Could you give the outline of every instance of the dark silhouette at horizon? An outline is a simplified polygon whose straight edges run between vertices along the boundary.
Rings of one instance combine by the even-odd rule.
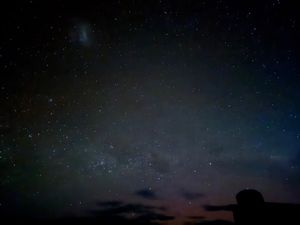
[[[106,202],[98,202],[98,209],[93,210],[89,210],[90,216],[82,217],[48,218],[49,219],[25,218],[6,217],[2,213],[1,223],[4,224],[50,224],[68,224],[72,225],[91,224],[131,224],[156,225],[175,220],[176,216],[168,215],[166,213],[167,209],[163,207],[152,206],[148,205],[128,203],[117,201],[110,201]],[[195,224],[210,225],[222,225],[235,224],[239,225],[268,224],[286,224],[293,225],[300,224],[300,219],[299,215],[300,211],[300,204],[265,202],[262,194],[256,190],[247,189],[239,192],[236,196],[237,204],[221,205],[207,205],[203,207],[207,211],[230,211],[233,213],[234,223],[229,221],[221,220],[216,220],[210,221],[201,216],[192,217],[195,221],[184,223],[191,225]]]
[[[208,211],[232,211],[234,219],[236,225],[265,224],[288,224],[290,225],[295,224],[300,224],[300,219],[299,215],[300,211],[300,204],[283,203],[269,202],[265,202],[262,194],[256,190],[251,189],[247,189],[239,192],[236,197],[237,204],[217,206],[208,205],[203,207]]]

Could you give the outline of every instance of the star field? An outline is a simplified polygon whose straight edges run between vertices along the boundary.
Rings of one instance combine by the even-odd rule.
[[[1,72],[0,151],[0,214],[51,217],[71,215],[86,215],[88,210],[94,209],[98,201],[118,201],[150,205],[159,210],[164,206],[168,215],[176,217],[170,224],[179,224],[192,218],[203,216],[208,219],[232,219],[230,214],[207,212],[201,207],[206,204],[223,204],[232,203],[237,192],[246,188],[253,188],[261,191],[269,201],[299,203],[300,195],[300,122],[299,87],[300,81],[298,60],[299,17],[293,2],[273,1],[236,3],[221,1],[155,1],[151,2],[128,1],[74,2],[58,1],[42,3],[38,1],[27,1],[5,7],[1,22],[5,30],[0,47]]]

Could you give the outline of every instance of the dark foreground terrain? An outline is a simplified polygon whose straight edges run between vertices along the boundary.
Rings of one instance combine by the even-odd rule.
[[[163,213],[165,209],[162,208],[137,204],[125,204],[121,202],[112,201],[99,203],[101,210],[91,211],[91,217],[69,217],[52,219],[22,218],[16,218],[11,216],[3,215],[2,216],[1,224],[27,224],[36,225],[40,224],[47,225],[57,224],[72,225],[90,225],[99,224],[103,225],[114,224],[141,224],[145,225],[166,224],[171,224],[175,218],[174,216],[166,215]],[[195,222],[188,222],[184,225],[202,224],[203,225],[223,225],[236,224],[240,225],[267,224],[300,225],[300,204],[277,203],[265,202],[262,194],[255,190],[243,190],[236,195],[237,204],[227,205],[208,205],[204,206],[205,210],[210,211],[231,211],[233,214],[234,222],[220,220],[208,221],[201,217]]]

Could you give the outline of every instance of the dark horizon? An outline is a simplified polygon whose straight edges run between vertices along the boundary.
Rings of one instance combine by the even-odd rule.
[[[244,189],[255,189],[260,191],[268,202],[300,204],[300,134],[299,5],[293,1],[268,0],[264,1],[189,0],[181,1],[155,0],[151,1],[129,0],[77,1],[51,0],[17,0],[3,3],[0,10],[1,22],[0,63],[1,67],[0,102],[0,215],[35,217],[83,217],[98,209],[97,203],[112,202],[122,204],[117,210],[124,210],[132,207],[142,213],[143,219],[156,218],[175,224],[194,222],[202,218],[220,223],[233,220],[232,211],[206,211],[204,205],[216,206],[235,205],[235,194]]]
[[[4,213],[0,214],[0,219],[3,224],[9,223],[18,224],[50,224],[62,224],[79,225],[83,224],[87,225],[98,224],[125,224],[148,225],[171,224],[200,225],[210,224],[211,225],[232,225],[275,224],[282,224],[297,225],[300,221],[299,215],[300,211],[300,204],[280,203],[265,201],[263,195],[256,190],[250,189],[245,189],[236,194],[236,204],[222,205],[205,205],[201,207],[207,212],[214,212],[227,211],[232,213],[233,217],[233,221],[229,220],[209,220],[204,216],[196,215],[192,216],[188,216],[183,220],[178,220],[175,215],[167,215],[168,209],[162,206],[160,207],[135,203],[127,203],[119,201],[97,202],[97,208],[88,211],[85,216],[71,215],[56,218],[46,217],[39,217],[39,215],[18,217]],[[152,196],[155,194],[144,191],[140,191],[136,193],[148,193],[141,196]],[[189,200],[195,200],[193,197]]]

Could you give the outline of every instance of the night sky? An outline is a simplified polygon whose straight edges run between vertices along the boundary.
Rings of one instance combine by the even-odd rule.
[[[105,202],[151,206],[169,216],[176,217],[169,224],[177,224],[198,219],[203,216],[208,220],[233,218],[230,213],[205,212],[202,205],[235,203],[235,194],[246,187],[259,190],[267,201],[300,203],[300,127],[299,8],[291,1],[277,0],[255,1],[211,1],[207,0],[161,1],[43,1],[31,1],[13,1],[8,5],[1,5],[0,80],[0,215],[40,217],[85,216]]]

